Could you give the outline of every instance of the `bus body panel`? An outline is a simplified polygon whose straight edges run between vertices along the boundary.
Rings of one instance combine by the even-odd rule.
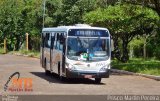
[[[109,59],[105,61],[93,62],[86,62],[74,61],[67,59],[66,58],[66,63],[72,63],[69,65],[71,65],[75,68],[72,70],[68,67],[66,67],[66,76],[69,78],[85,78],[86,75],[88,75],[92,77],[93,78],[97,78],[95,77],[100,78],[107,78],[109,77],[110,69],[110,57]],[[103,67],[107,67],[104,71],[100,71]]]

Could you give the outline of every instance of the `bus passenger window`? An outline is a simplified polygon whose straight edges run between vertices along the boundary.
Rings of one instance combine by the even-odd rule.
[[[49,37],[49,33],[46,33],[45,40],[45,47],[48,48],[48,43]]]
[[[55,49],[59,49],[59,33],[57,33],[56,36],[56,42]]]
[[[54,36],[54,41],[53,46],[54,44],[54,49],[56,49],[56,43],[57,39],[56,36],[56,32]]]
[[[51,48],[51,36],[49,36],[48,44],[48,48]]]
[[[61,50],[63,50],[64,38],[64,33],[61,33],[59,36],[59,50],[63,51]]]
[[[52,36],[51,39],[51,48],[53,49],[54,48],[55,36]]]
[[[46,48],[50,48],[51,44],[51,40],[50,33],[46,33],[45,40],[45,46]]]

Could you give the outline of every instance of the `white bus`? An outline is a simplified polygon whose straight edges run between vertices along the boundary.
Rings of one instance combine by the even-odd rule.
[[[66,77],[67,78],[95,78],[95,82],[97,83],[101,83],[101,78],[109,78],[110,71],[111,55],[111,46],[110,41],[111,43],[110,34],[107,28],[93,27],[92,27],[88,25],[78,24],[74,26],[62,26],[51,28],[43,28],[41,38],[42,38],[41,47],[41,56],[40,61],[42,66],[45,70],[45,72],[47,75],[51,73],[55,73],[59,75],[61,79],[62,78]]]

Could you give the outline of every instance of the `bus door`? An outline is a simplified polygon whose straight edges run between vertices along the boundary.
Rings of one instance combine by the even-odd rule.
[[[46,69],[49,70],[50,66],[50,53],[51,41],[51,37],[50,33],[46,33],[45,42],[44,54],[45,58],[46,65]]]
[[[59,33],[55,33],[55,39],[54,44],[53,55],[53,59],[52,57],[53,61],[53,68],[55,73],[59,74],[60,72],[60,62],[59,64],[60,60],[59,47]]]
[[[62,74],[65,74],[65,62],[66,52],[65,54],[66,48],[66,42],[65,33],[61,33],[60,38],[60,43],[62,54],[62,59],[61,57],[62,61],[61,64],[62,62],[61,66],[62,64]]]
[[[62,69],[63,65],[62,65],[64,62],[62,58],[63,56],[63,46],[65,45],[62,45],[66,42],[62,42],[64,39],[63,35],[64,37],[64,33],[58,32],[59,33],[55,33],[55,39],[53,53],[52,55],[54,55],[52,59],[53,59],[54,66],[53,69],[54,67],[54,72],[60,75],[62,75],[62,71],[65,69],[63,67]]]

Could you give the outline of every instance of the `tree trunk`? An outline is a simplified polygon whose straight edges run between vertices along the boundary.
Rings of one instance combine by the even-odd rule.
[[[123,51],[122,52],[123,56],[121,57],[121,61],[125,63],[129,60],[129,56],[127,47],[128,45],[128,41],[125,37],[122,41],[123,42],[122,45]]]
[[[132,53],[134,53],[133,46],[130,45],[130,58],[133,58],[134,54]]]
[[[16,52],[19,48],[20,39],[18,35],[15,35],[16,40],[15,45],[15,50]]]
[[[120,54],[120,50],[118,46],[118,37],[115,37],[113,38],[114,42],[114,50],[112,56],[113,54],[113,57],[117,58],[120,62],[121,60],[120,56],[121,58]]]
[[[146,37],[144,41],[143,52],[143,56],[145,60],[146,58]]]

